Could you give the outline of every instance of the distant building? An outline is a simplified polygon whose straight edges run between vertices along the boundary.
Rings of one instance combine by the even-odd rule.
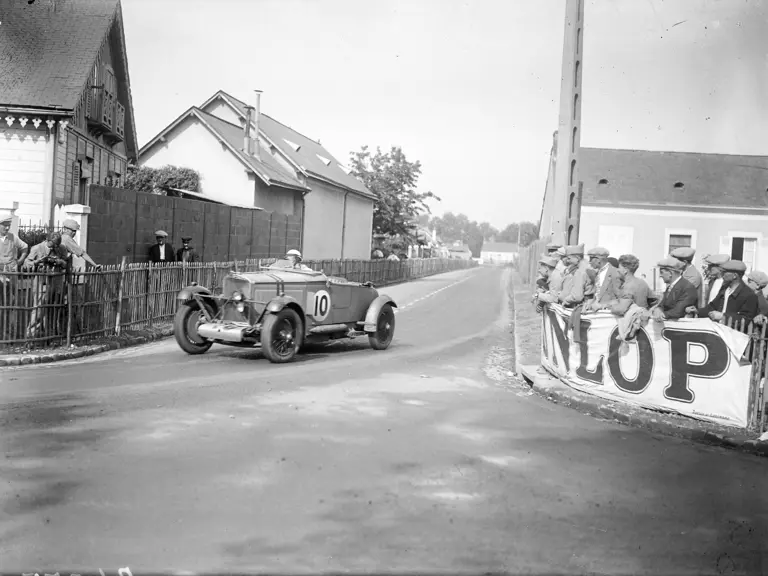
[[[471,260],[472,258],[472,252],[466,244],[453,244],[455,245],[447,246],[449,258]]]
[[[583,186],[580,214],[579,241],[587,248],[598,245],[608,248],[614,257],[630,252],[640,259],[639,275],[644,273],[651,284],[658,276],[655,263],[675,247],[688,246],[696,249],[695,266],[700,267],[703,256],[721,252],[744,262],[748,269],[768,270],[768,157],[654,151],[581,148],[579,173]],[[546,239],[549,226],[546,193],[541,224],[541,236]],[[547,193],[553,188],[548,181]]]
[[[516,243],[494,242],[485,242],[482,247],[480,257],[484,263],[510,263],[516,261],[518,254],[518,246]]]

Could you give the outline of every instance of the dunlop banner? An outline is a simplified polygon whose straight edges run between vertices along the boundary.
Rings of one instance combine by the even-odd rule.
[[[619,338],[619,318],[605,311],[582,316],[580,328],[581,342],[573,342],[573,332],[569,327],[570,312],[558,305],[549,305],[542,314],[542,366],[573,388],[607,399],[663,411],[673,412],[699,419],[730,426],[747,427],[749,384],[751,365],[740,360],[749,342],[748,336],[707,319],[688,319],[658,323],[651,319],[645,327],[638,330],[634,342],[622,342]]]

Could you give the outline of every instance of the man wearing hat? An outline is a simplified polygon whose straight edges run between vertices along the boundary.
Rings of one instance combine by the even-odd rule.
[[[684,262],[685,267],[682,273],[682,277],[690,282],[698,292],[701,288],[702,284],[702,277],[700,273],[692,263],[693,258],[695,254],[695,249],[688,247],[679,247],[670,251],[670,256]]]
[[[554,301],[554,298],[549,297],[547,294],[550,290],[549,281],[559,260],[550,256],[543,256],[538,262],[538,276],[536,284],[537,286],[533,298],[537,312],[542,312],[544,304]],[[541,295],[545,298],[540,299]]]
[[[620,294],[621,282],[617,269],[612,266],[608,260],[610,253],[606,248],[600,247],[596,247],[588,251],[589,261],[590,266],[596,271],[595,290],[595,297],[587,308],[587,311],[597,311],[609,307],[612,302],[618,299]]]
[[[166,240],[168,235],[164,230],[158,230],[155,232],[156,242],[149,250],[149,260],[153,263],[168,263],[176,261],[176,254],[173,248],[170,244],[166,244]]]
[[[706,281],[704,289],[703,305],[709,304],[717,297],[723,286],[723,282],[722,278],[723,272],[721,265],[730,260],[730,256],[725,254],[716,254],[707,256],[703,259],[706,266]]]
[[[195,249],[190,246],[190,243],[192,239],[190,236],[183,236],[182,239],[183,246],[177,251],[176,256],[176,260],[182,262],[188,262],[192,263],[200,261],[200,258]]]
[[[755,293],[757,297],[758,315],[753,320],[756,324],[760,324],[764,323],[768,314],[768,301],[765,296],[763,291],[768,284],[768,274],[754,269],[747,277],[747,284]]]
[[[61,246],[66,249],[69,254],[83,258],[85,261],[98,270],[102,267],[95,263],[92,259],[75,240],[74,237],[80,228],[79,223],[72,219],[67,219],[62,223],[61,242]]]
[[[567,269],[563,279],[562,287],[558,298],[561,304],[567,308],[574,308],[594,297],[594,283],[597,273],[584,261],[584,244],[567,246],[565,250],[565,262]]]
[[[16,312],[13,308],[18,278],[15,274],[7,275],[1,272],[17,273],[28,255],[29,245],[9,231],[14,217],[10,215],[0,216],[0,306],[12,307],[5,320],[5,326],[0,327],[4,332],[6,339],[12,336],[16,321]]]
[[[735,322],[743,319],[748,325],[758,313],[758,298],[754,291],[747,286],[743,280],[746,270],[746,266],[742,261],[730,260],[720,265],[723,271],[722,277],[723,287],[715,298],[705,306],[695,310],[691,306],[688,311],[692,313],[696,313],[698,317],[703,318],[709,317],[712,321],[723,323],[726,319]]]
[[[38,273],[34,275],[32,284],[33,306],[27,328],[26,337],[30,339],[36,337],[38,330],[47,324],[57,325],[56,319],[59,311],[56,302],[63,302],[62,298],[64,285],[64,277],[62,273],[66,271],[69,258],[69,252],[61,246],[62,235],[56,231],[48,235],[47,239],[33,246],[24,264],[24,269]],[[54,274],[42,274],[46,272]]]
[[[667,285],[665,293],[651,311],[652,318],[658,322],[666,320],[677,320],[684,318],[689,308],[698,305],[698,293],[696,289],[689,281],[682,277],[682,273],[685,268],[685,263],[673,257],[668,257],[658,262],[660,276]]]

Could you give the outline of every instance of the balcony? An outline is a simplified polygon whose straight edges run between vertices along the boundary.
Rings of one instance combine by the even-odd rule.
[[[116,101],[114,95],[107,93],[102,87],[91,87],[86,105],[86,119],[90,130],[97,135],[102,135],[113,144],[124,140],[124,131],[125,109],[123,105]]]

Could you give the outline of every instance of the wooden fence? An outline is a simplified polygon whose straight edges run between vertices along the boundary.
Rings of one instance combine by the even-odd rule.
[[[125,263],[105,267],[99,271],[89,271],[72,274],[45,272],[0,273],[0,348],[18,347],[35,348],[91,341],[95,339],[118,335],[122,332],[150,328],[156,324],[170,322],[177,309],[176,296],[179,290],[193,282],[214,290],[222,286],[224,277],[235,268],[242,272],[254,271],[274,261],[274,258],[231,262],[159,265],[148,263]],[[378,260],[338,260],[304,261],[311,268],[324,271],[327,275],[343,277],[356,282],[370,281],[377,287],[476,266],[474,261],[447,259],[411,259],[402,261]]]

